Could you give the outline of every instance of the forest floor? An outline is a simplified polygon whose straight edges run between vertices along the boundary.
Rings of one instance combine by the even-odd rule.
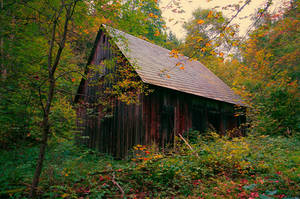
[[[39,188],[40,198],[256,198],[267,199],[276,198],[295,199],[300,197],[300,142],[298,138],[290,137],[251,136],[240,138],[233,138],[220,137],[215,134],[190,140],[193,151],[178,139],[172,150],[162,153],[154,146],[146,146],[136,145],[132,151],[133,156],[125,160],[115,160],[111,157],[94,151],[78,147],[67,141],[49,146]],[[29,192],[32,177],[39,150],[38,146],[30,146],[0,151],[0,198],[26,198]]]

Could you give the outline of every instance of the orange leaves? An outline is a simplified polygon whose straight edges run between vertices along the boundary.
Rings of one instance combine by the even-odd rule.
[[[101,24],[106,24],[110,22],[110,20],[104,17],[101,17],[99,20]]]
[[[156,29],[154,36],[159,36],[160,34],[161,33],[157,30]]]
[[[234,42],[233,41],[232,46],[237,46],[238,44],[238,42]]]
[[[197,21],[197,24],[201,24],[200,25],[204,23],[205,23],[205,21],[200,19],[200,20]]]
[[[198,40],[197,38],[197,42],[199,42],[203,41],[203,38],[199,38]]]
[[[183,63],[179,62],[175,64],[177,65],[175,66],[178,66],[183,65],[181,64]]]
[[[201,48],[200,51],[202,52],[206,52],[206,48]]]
[[[149,17],[154,18],[156,18],[157,20],[158,17],[159,16],[152,13],[149,13]]]
[[[207,18],[213,18],[214,16],[213,17],[213,12],[211,11],[210,10],[207,16]]]
[[[178,58],[179,52],[178,50],[174,49],[172,49],[169,53],[171,57]]]
[[[173,54],[174,59],[175,58],[178,58],[178,54]]]
[[[83,31],[85,34],[89,34],[89,30],[88,29],[84,29]]]
[[[179,68],[180,70],[184,70],[184,64],[182,62],[178,62],[177,64],[176,62],[176,66],[181,66]]]

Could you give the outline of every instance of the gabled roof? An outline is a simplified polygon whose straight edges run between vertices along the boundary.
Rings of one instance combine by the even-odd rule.
[[[141,78],[143,82],[150,84],[167,88],[203,97],[233,104],[242,105],[240,98],[234,93],[232,89],[201,63],[197,61],[190,61],[188,57],[180,55],[176,58],[170,55],[171,51],[169,50],[136,37],[119,30],[106,26],[104,26],[111,37],[114,38],[116,44],[121,51],[133,66],[136,66],[136,71]],[[180,69],[180,66],[176,65],[178,63],[184,63],[184,69]]]

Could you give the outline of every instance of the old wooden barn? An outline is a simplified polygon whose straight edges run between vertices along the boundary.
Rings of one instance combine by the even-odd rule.
[[[146,145],[154,142],[163,147],[173,142],[174,135],[186,132],[190,129],[198,130],[202,132],[211,127],[221,133],[239,126],[245,118],[235,116],[235,105],[242,105],[241,101],[228,86],[208,69],[198,61],[192,61],[184,56],[171,56],[172,52],[166,49],[118,30],[103,25],[99,30],[88,64],[96,66],[103,65],[104,60],[111,60],[117,56],[123,56],[128,64],[135,66],[133,71],[141,81],[154,91],[148,95],[142,93],[138,97],[140,103],[128,105],[117,99],[108,99],[112,105],[109,116],[103,113],[104,105],[96,103],[98,94],[103,92],[104,88],[113,85],[107,84],[100,86],[91,83],[92,79],[101,81],[101,75],[114,70],[124,63],[115,62],[113,69],[104,66],[101,73],[94,73],[100,77],[89,76],[91,68],[86,70],[87,78],[82,79],[75,100],[78,105],[78,125],[85,139],[80,139],[83,143],[102,152],[110,154],[118,158],[126,157],[132,146],[139,144]]]

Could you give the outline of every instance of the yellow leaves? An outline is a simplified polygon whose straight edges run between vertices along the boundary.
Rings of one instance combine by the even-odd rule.
[[[201,48],[200,51],[202,52],[206,52],[206,48]]]
[[[199,38],[198,37],[197,42],[199,42],[203,41],[203,38]]]
[[[65,193],[60,197],[65,198],[67,197],[71,194]]]
[[[197,23],[201,25],[201,24],[205,23],[205,21],[200,19],[200,20],[197,21]]]
[[[210,53],[212,55],[216,55],[216,52],[212,50]]]
[[[164,157],[163,156],[159,154],[156,155],[152,158],[157,159]]]
[[[179,52],[178,50],[174,49],[172,49],[170,53],[169,53],[171,57],[178,58]]]

